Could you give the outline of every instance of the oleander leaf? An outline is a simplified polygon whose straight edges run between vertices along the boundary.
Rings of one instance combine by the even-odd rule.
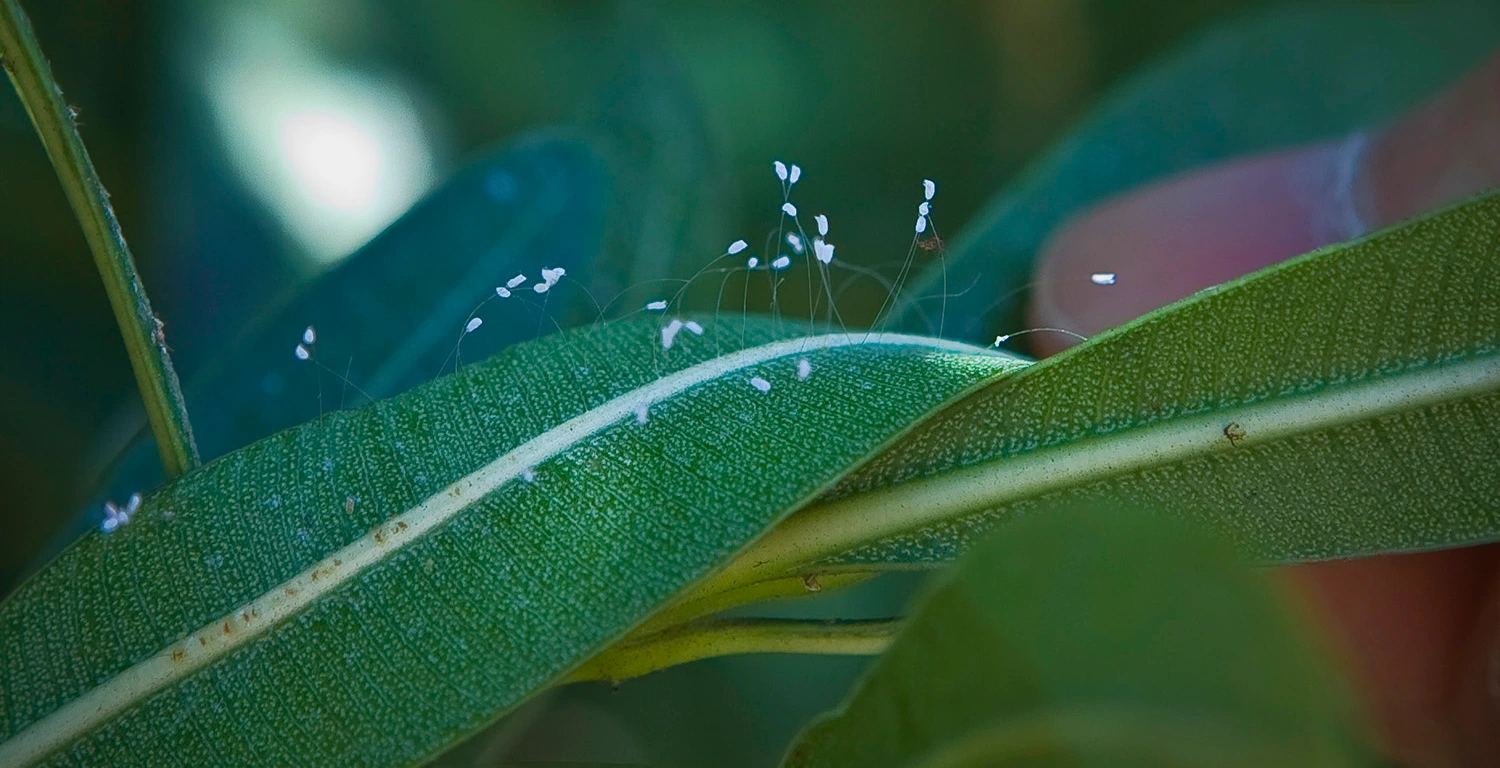
[[[684,331],[669,351],[662,348],[657,317],[639,317],[529,342],[397,397],[284,431],[219,459],[149,495],[132,522],[111,533],[89,532],[0,606],[0,765],[337,764],[403,765],[422,761],[560,679],[951,395],[1025,364],[1009,357],[942,340],[894,336],[774,337],[770,320]],[[799,381],[800,359],[811,362],[811,376]]]
[[[1345,244],[1324,248],[1182,300],[989,385],[942,408],[899,442],[852,473],[820,501],[790,519],[686,600],[798,572],[919,567],[950,560],[977,535],[1001,522],[1085,501],[1156,509],[1209,524],[1261,561],[1294,562],[1457,547],[1499,540],[1500,536],[1500,368],[1500,193],[1492,193]]]
[[[945,257],[912,282],[901,310],[906,328],[927,328],[918,310],[936,312],[945,274],[949,285],[977,287],[946,298],[947,334],[977,340],[1023,327],[1022,311],[1037,252],[1059,225],[1093,205],[1133,187],[1224,159],[1336,136],[1387,120],[1446,86],[1491,50],[1500,28],[1500,5],[1465,1],[1409,7],[1284,7],[1215,25],[1184,46],[1118,83],[1091,112],[1015,181],[993,198],[953,242]]]
[[[1369,766],[1352,697],[1329,663],[1310,651],[1291,614],[1277,600],[1267,576],[1250,571],[1228,547],[1167,518],[1111,509],[1062,511],[1009,526],[975,547],[919,601],[896,643],[874,663],[847,702],[806,729],[784,762],[792,768],[827,766],[1114,766]]]

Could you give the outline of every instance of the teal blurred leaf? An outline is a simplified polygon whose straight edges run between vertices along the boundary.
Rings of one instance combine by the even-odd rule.
[[[1251,572],[1226,548],[1167,519],[1113,510],[1087,513],[1075,510],[1018,522],[978,545],[922,598],[893,647],[877,660],[845,705],[809,728],[788,754],[787,766],[1146,766],[1367,766],[1357,742],[1363,737],[1347,690],[1327,662],[1305,648],[1303,633],[1269,587],[1268,577]]]
[[[569,277],[541,302],[524,286],[509,303],[491,300],[477,313],[487,324],[463,339],[462,357],[472,362],[513,344],[597,318],[588,280],[607,228],[608,176],[595,149],[577,137],[539,135],[522,139],[465,167],[336,268],[291,295],[233,341],[206,369],[187,377],[185,392],[202,456],[211,459],[329,411],[395,395],[455,367],[454,349],[470,312],[495,295],[494,288],[520,272],[536,281],[543,266],[567,268]],[[102,497],[118,499],[159,485],[163,477],[143,421],[139,441],[106,470]],[[33,570],[101,519],[97,505],[83,510],[34,564]],[[293,350],[309,324],[317,329],[316,357],[327,371],[293,357]]]
[[[1223,159],[1334,136],[1393,117],[1404,108],[1430,96],[1461,74],[1500,39],[1500,6],[1490,3],[1451,3],[1411,7],[1341,7],[1331,10],[1285,9],[1214,27],[1186,46],[1116,85],[1090,114],[968,223],[945,255],[947,286],[979,286],[946,300],[946,335],[978,340],[1025,327],[1021,312],[1037,251],[1065,220],[1112,196],[1145,183]],[[942,301],[943,266],[935,262],[908,290],[898,320],[904,327],[931,331]]]

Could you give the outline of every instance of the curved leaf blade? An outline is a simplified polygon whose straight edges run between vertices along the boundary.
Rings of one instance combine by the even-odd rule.
[[[817,505],[794,516],[702,588],[706,590],[782,575],[789,569],[864,564],[906,565],[946,561],[995,523],[1085,500],[1144,506],[1204,521],[1262,560],[1287,562],[1456,547],[1500,538],[1500,369],[1500,196],[1494,193],[1348,244],[1326,248],[1183,300],[1001,380],[942,408],[896,445],[857,469]]]
[[[88,534],[0,606],[0,643],[18,650],[0,661],[0,763],[25,765],[43,758],[120,765],[187,761],[405,764],[425,759],[559,677],[625,632],[946,398],[1023,363],[957,344],[914,337],[799,337],[775,341],[769,321],[748,327],[749,348],[737,349],[742,331],[718,325],[664,353],[652,318],[571,332],[525,345],[368,409],[334,413],[226,456],[149,496],[135,522],[109,535]],[[813,364],[812,378],[798,382],[796,360]],[[753,374],[773,384],[765,394],[749,384]]]
[[[1348,690],[1331,672],[1332,666],[1306,649],[1304,637],[1262,577],[1245,568],[1227,548],[1164,518],[1116,511],[1086,513],[1077,509],[1019,522],[978,545],[927,593],[892,648],[875,663],[845,705],[807,729],[787,756],[787,766],[1171,765],[1298,766],[1361,765],[1360,730]]]

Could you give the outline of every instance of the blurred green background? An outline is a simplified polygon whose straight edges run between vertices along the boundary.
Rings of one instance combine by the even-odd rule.
[[[508,2],[389,0],[34,0],[26,5],[112,197],[186,381],[226,347],[251,318],[337,262],[481,149],[544,126],[589,124],[617,106],[622,71],[647,79],[631,95],[666,93],[655,133],[661,163],[688,162],[707,179],[704,200],[722,207],[722,242],[763,229],[780,201],[769,161],[778,157],[804,166],[801,193],[825,203],[839,235],[839,257],[878,268],[903,257],[922,178],[939,180],[938,221],[949,236],[1118,78],[1211,23],[1270,4],[1261,0],[934,0],[926,2]],[[96,479],[136,432],[141,416],[131,374],[84,241],[19,103],[8,93],[0,97],[0,356],[0,479],[7,536],[0,537],[0,591],[7,591],[48,540],[91,497]],[[800,722],[836,702],[860,663],[852,660],[744,659],[699,664],[626,684],[618,693],[596,686],[554,694],[443,759],[452,765],[489,764],[505,755],[537,759],[638,759],[675,764],[763,765],[775,759]],[[844,597],[852,612],[889,613],[905,590],[880,588]]]

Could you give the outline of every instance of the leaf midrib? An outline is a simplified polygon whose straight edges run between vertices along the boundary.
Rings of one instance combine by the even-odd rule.
[[[1124,474],[1204,456],[1248,448],[1309,433],[1500,390],[1500,353],[1489,353],[1341,385],[1330,385],[1309,394],[1280,397],[1227,407],[1098,436],[1087,437],[1027,453],[1003,457],[810,507],[784,521],[711,581],[694,590],[694,594],[706,594],[771,577],[891,537],[1019,500]],[[1231,442],[1224,430],[1236,423],[1245,435]]]

